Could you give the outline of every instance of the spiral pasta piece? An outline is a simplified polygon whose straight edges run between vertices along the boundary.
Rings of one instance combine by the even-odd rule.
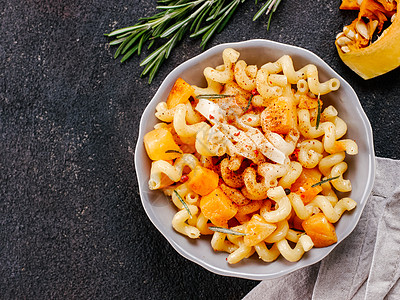
[[[295,247],[291,248],[287,240],[285,239],[282,240],[276,243],[281,255],[287,260],[291,262],[295,262],[301,259],[305,252],[308,252],[313,246],[314,245],[310,237],[306,235],[302,235],[299,239]]]
[[[186,209],[182,209],[184,210],[181,210],[175,214],[172,220],[172,225],[175,230],[193,239],[199,238],[200,236],[200,230],[194,226],[193,226],[186,224],[186,221],[191,217]],[[191,214],[193,215],[197,214],[198,210],[198,207],[193,205],[188,205]]]
[[[204,76],[213,80],[214,81],[221,83],[226,83],[234,80],[233,64],[238,60],[240,54],[232,48],[228,48],[224,50],[222,55],[224,63],[224,69],[222,70],[217,70],[210,67],[205,68],[204,71]]]
[[[261,216],[268,222],[275,223],[283,220],[287,218],[290,213],[292,208],[289,200],[284,191],[282,187],[278,186],[279,187],[272,188],[268,190],[268,197],[276,202],[277,207],[274,211],[269,211],[262,209],[260,211]]]
[[[323,95],[336,90],[340,87],[340,83],[338,79],[333,78],[323,83],[320,83],[318,77],[318,71],[315,65],[309,64],[297,71],[295,71],[294,67],[293,62],[290,56],[284,55],[275,62],[273,63],[268,63],[262,66],[260,70],[265,70],[270,73],[277,73],[282,72],[287,78],[289,83],[296,84],[299,80],[303,79],[307,79],[308,86],[310,91],[316,95]]]
[[[214,233],[211,240],[211,244],[212,248],[216,251],[221,251],[229,253],[231,253],[238,249],[239,247],[238,245],[234,244],[227,240],[226,239],[227,234],[219,232],[214,232]]]
[[[256,88],[256,82],[254,78],[248,76],[246,69],[247,65],[245,61],[241,60],[240,60],[236,62],[234,72],[234,76],[237,83],[241,88],[245,90],[250,91]]]
[[[332,223],[336,223],[340,218],[345,211],[349,211],[355,208],[357,204],[353,199],[347,197],[340,200],[333,206],[332,205],[329,200],[325,197],[321,195],[319,195],[314,198],[310,203],[310,205],[316,206],[321,209],[324,214],[328,220],[328,221]]]
[[[173,166],[169,162],[161,160],[153,162],[151,167],[149,183],[149,189],[154,190],[160,188],[161,184],[161,178],[162,174],[164,174],[173,181],[176,182],[180,180],[182,176],[183,168],[187,165],[190,169],[194,169],[199,163],[198,159],[194,155],[190,154],[184,154],[179,158],[178,158]]]

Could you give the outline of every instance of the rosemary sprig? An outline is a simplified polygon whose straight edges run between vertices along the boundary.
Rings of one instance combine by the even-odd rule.
[[[190,217],[191,219],[192,217],[192,215],[186,203],[182,198],[179,193],[175,190],[174,191],[174,192],[180,201],[181,202],[188,213]]]
[[[169,150],[166,150],[165,153],[176,153],[181,154],[183,153],[177,150],[171,150],[173,149]]]
[[[321,109],[320,98],[320,94],[318,94],[318,100],[317,98],[318,103],[317,114],[316,125],[316,129],[318,129],[320,124],[321,114]]]
[[[320,182],[316,183],[311,186],[312,188],[315,187],[316,187],[332,180],[334,180],[340,177],[339,175],[334,177],[333,177],[325,179],[326,180],[321,180]]]
[[[219,158],[215,164],[215,165],[219,165],[222,161],[223,160],[228,157],[227,156],[225,153],[224,155],[223,155],[220,157]]]
[[[248,101],[246,108],[245,107],[244,112],[248,112],[247,111],[249,108],[251,104],[251,102],[253,98],[254,95],[251,95]]]
[[[230,97],[234,97],[234,95],[229,95],[213,94],[201,94],[203,95],[199,95],[195,96],[195,98],[200,99],[218,99]]]
[[[124,62],[134,54],[140,55],[146,44],[148,49],[158,44],[158,48],[148,55],[140,64],[144,68],[140,76],[149,75],[149,82],[150,84],[162,64],[170,55],[172,50],[183,38],[189,30],[191,38],[201,38],[200,46],[204,49],[206,45],[215,34],[221,32],[234,14],[238,6],[247,0],[159,0],[156,8],[160,11],[149,17],[141,18],[135,25],[115,30],[105,35],[113,39],[109,45],[118,45],[114,58],[122,56],[121,62]],[[268,0],[254,17],[253,20],[257,19],[264,13],[269,16],[267,29],[269,29],[272,14],[282,0]]]
[[[239,232],[229,229],[221,227],[211,226],[208,228],[213,231],[229,234],[234,235],[246,236],[246,234],[244,233]]]

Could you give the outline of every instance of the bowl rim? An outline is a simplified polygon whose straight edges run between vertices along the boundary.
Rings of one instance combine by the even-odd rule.
[[[166,76],[151,100],[148,103],[142,114],[139,127],[139,133],[135,149],[134,162],[139,188],[139,193],[142,205],[149,219],[157,229],[166,239],[169,243],[180,255],[189,260],[216,274],[226,276],[254,280],[260,280],[278,278],[302,268],[307,267],[319,262],[332,252],[335,247],[350,235],[354,230],[358,223],[374,184],[376,168],[372,127],[366,114],[362,107],[358,97],[351,85],[320,57],[316,54],[307,49],[297,46],[264,39],[253,39],[244,41],[224,43],[216,45],[205,51],[187,60],[176,67]],[[277,272],[261,274],[254,274],[246,272],[240,272],[235,269],[225,269],[212,265],[191,253],[186,250],[170,236],[166,232],[162,227],[158,226],[152,219],[150,211],[151,204],[144,199],[143,180],[137,167],[140,159],[136,153],[140,152],[140,147],[144,148],[143,144],[145,116],[149,113],[151,103],[156,102],[165,87],[169,84],[170,78],[178,77],[181,72],[185,70],[187,65],[191,65],[212,55],[216,52],[222,53],[223,49],[228,48],[243,48],[243,46],[252,47],[262,46],[267,48],[273,46],[284,47],[305,53],[314,57],[313,63],[317,62],[321,65],[330,70],[341,83],[347,86],[354,95],[356,100],[354,103],[358,107],[363,124],[363,127],[366,131],[367,141],[366,143],[369,147],[368,164],[369,162],[368,175],[368,179],[366,183],[366,188],[360,198],[361,206],[358,202],[360,209],[358,214],[353,216],[355,219],[351,226],[347,227],[342,239],[333,245],[325,248],[326,252],[318,259],[301,265],[295,263],[288,268]]]

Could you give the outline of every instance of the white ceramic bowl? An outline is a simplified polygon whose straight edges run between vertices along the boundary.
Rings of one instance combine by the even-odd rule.
[[[321,59],[310,51],[297,47],[266,40],[251,40],[249,41],[218,45],[185,62],[173,70],[165,79],[155,95],[146,108],[141,119],[139,136],[135,153],[135,164],[142,203],[147,214],[152,222],[179,254],[213,272],[222,275],[258,280],[275,278],[320,261],[326,256],[345,238],[351,233],[357,224],[372,188],[375,174],[375,161],[371,126],[352,87]],[[275,61],[286,53],[292,57],[296,70],[309,63],[315,64],[319,71],[320,82],[323,82],[333,77],[340,79],[341,86],[339,90],[323,96],[324,105],[334,104],[342,118],[347,122],[348,130],[346,137],[355,139],[359,147],[359,155],[346,157],[349,168],[344,177],[351,180],[353,189],[349,196],[359,204],[353,211],[344,213],[341,219],[336,225],[338,243],[325,248],[314,248],[307,252],[300,261],[293,263],[287,261],[281,257],[273,263],[265,263],[254,255],[251,259],[246,259],[234,265],[229,265],[226,261],[227,253],[213,251],[210,244],[210,238],[202,237],[196,240],[192,240],[174,231],[171,225],[171,221],[176,210],[172,203],[159,191],[149,191],[147,183],[149,178],[151,162],[146,153],[143,143],[143,135],[152,130],[158,119],[154,116],[156,105],[161,101],[165,101],[176,79],[180,76],[189,83],[204,86],[203,69],[208,66],[216,66],[222,63],[222,51],[229,46],[240,52],[240,59],[244,59],[249,64],[255,64],[259,66],[270,61]]]

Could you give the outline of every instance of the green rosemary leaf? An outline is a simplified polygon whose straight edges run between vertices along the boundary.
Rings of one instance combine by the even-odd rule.
[[[182,154],[182,152],[177,150],[171,150],[173,149],[169,150],[166,150],[165,153],[175,153]]]
[[[202,11],[196,17],[193,21],[191,26],[189,30],[191,31],[189,32],[197,32],[199,29],[204,19],[212,7],[212,5],[210,5],[213,2],[209,2],[210,4],[206,3],[207,5],[207,7]]]
[[[149,84],[151,83],[155,75],[158,71],[161,66],[161,65],[165,59],[165,56],[160,56],[160,57],[157,61],[152,70],[150,73],[149,78]]]
[[[261,15],[265,13],[271,4],[273,0],[268,0],[254,16],[253,19],[253,21],[256,21]]]
[[[195,31],[195,33],[191,34],[190,37],[193,38],[197,37],[203,34],[203,33],[208,31],[213,25],[214,24],[209,24],[211,25],[208,25],[204,27],[199,30]]]
[[[124,42],[126,38],[122,38],[114,40],[109,43],[110,46],[117,45],[123,42],[123,40]]]
[[[200,99],[218,99],[230,97],[234,97],[234,95],[229,95],[213,94],[201,94],[203,95],[199,95],[195,96],[195,98]]]
[[[134,46],[122,57],[121,62],[122,63],[128,59],[131,55],[137,51],[139,45],[136,45]]]
[[[246,236],[246,234],[244,233],[239,232],[229,229],[221,227],[211,226],[208,228],[213,231],[229,234],[233,235]]]
[[[251,104],[252,98],[253,100],[253,95],[251,95],[248,101],[248,103],[244,111],[244,112],[248,112],[247,111],[249,108]]]
[[[323,184],[332,180],[334,180],[340,177],[339,175],[331,178],[328,178],[324,180],[322,180],[319,182],[312,185],[311,187],[315,187]]]
[[[192,215],[186,203],[175,189],[174,192],[180,201],[181,202],[188,213],[190,217],[191,219],[192,217]]]
[[[220,33],[224,28],[229,21],[232,16],[236,10],[239,4],[239,2],[237,2],[232,8],[231,10],[226,16],[223,21],[219,24],[217,32]]]
[[[128,31],[130,32],[127,32],[117,36],[115,37],[118,39],[129,36],[131,33],[132,35],[132,31]]]
[[[175,9],[184,7],[192,5],[192,3],[184,3],[182,4],[175,5],[165,6],[157,6],[156,9]]]
[[[206,20],[206,21],[210,21],[215,19],[221,11],[222,8],[224,4],[224,1],[219,1],[218,3],[213,5],[213,8],[211,12],[210,11],[210,15]]]
[[[131,38],[129,42],[126,44],[121,52],[122,55],[126,53],[136,41],[144,35],[146,31],[142,31],[133,36],[133,38]]]
[[[152,39],[147,48],[148,49],[150,49],[153,45],[155,41],[155,39]]]
[[[177,23],[169,28],[160,35],[161,38],[163,38],[167,37],[175,31],[182,27],[184,24],[188,22],[188,18],[187,18],[183,20],[182,21]]]
[[[131,33],[118,48],[114,55],[114,58],[117,58],[120,54],[124,54],[121,52],[124,50],[126,45],[135,37],[136,31],[135,31]]]
[[[225,153],[224,155],[223,155],[220,157],[219,158],[215,164],[213,165],[219,165],[222,161],[223,160],[228,157],[227,156]]]
[[[161,52],[164,50],[165,46],[166,45],[162,46],[154,51],[148,56],[140,63],[140,66],[142,66],[146,65],[154,59],[156,59],[160,53]]]
[[[202,42],[200,43],[200,47],[204,48],[203,49],[204,51],[205,46],[211,37],[213,36],[217,29],[219,24],[219,21],[215,21],[209,30],[204,34],[202,38]]]
[[[126,33],[126,32],[135,30],[140,29],[147,26],[146,24],[136,24],[136,25],[129,27],[127,27],[115,30],[108,34],[109,37],[117,36],[121,34]]]
[[[142,36],[138,44],[138,47],[137,50],[139,56],[141,53],[142,48],[145,41],[150,37],[151,33],[149,32],[143,35]]]
[[[272,15],[276,10],[281,1],[282,0],[275,0],[275,5],[273,6],[273,10],[269,13],[269,17],[267,26],[267,30],[269,30],[270,25],[272,17]]]
[[[155,65],[159,60],[161,56],[162,57],[163,57],[165,52],[164,51],[160,53],[159,54],[154,60],[153,60],[148,63],[145,67],[141,74],[141,76],[145,76]]]
[[[316,129],[318,129],[320,124],[321,114],[321,108],[320,99],[320,95],[318,95],[318,101],[317,99],[318,103],[317,115],[316,124]]]

